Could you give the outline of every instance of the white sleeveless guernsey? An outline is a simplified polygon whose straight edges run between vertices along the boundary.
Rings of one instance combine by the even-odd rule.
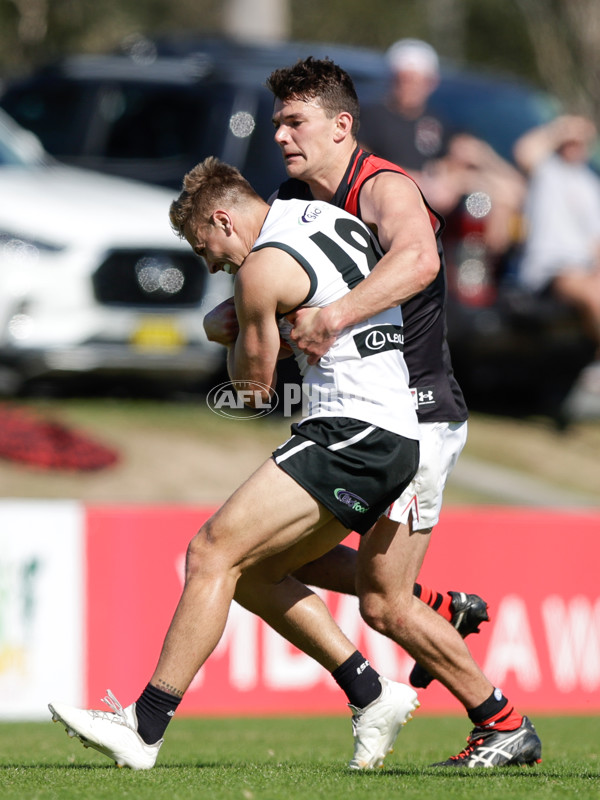
[[[397,306],[342,331],[328,352],[314,365],[308,365],[306,356],[288,339],[291,326],[284,318],[279,321],[281,336],[292,348],[303,379],[303,391],[308,397],[308,411],[303,421],[320,417],[347,417],[357,419],[415,440],[419,440],[419,429],[413,400],[408,387],[408,372],[403,355],[403,325],[401,307]],[[275,200],[252,250],[270,247],[282,249],[298,261],[310,278],[310,291],[300,306],[323,307],[346,294],[369,274],[381,256],[381,250],[368,228],[354,216],[326,202],[295,200]]]

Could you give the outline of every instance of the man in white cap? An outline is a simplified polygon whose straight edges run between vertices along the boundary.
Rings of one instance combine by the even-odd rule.
[[[389,48],[386,55],[391,74],[390,92],[382,102],[362,107],[361,115],[360,140],[365,148],[377,155],[401,166],[417,179],[428,161],[444,155],[449,139],[455,132],[449,125],[427,109],[428,99],[439,83],[439,61],[436,51],[426,42],[415,39],[400,39]]]
[[[460,209],[462,199],[474,192],[484,192],[491,200],[490,210],[481,221],[483,238],[492,258],[500,258],[514,242],[514,221],[519,215],[525,191],[525,183],[521,174],[495,152],[491,146],[468,131],[459,130],[429,107],[429,99],[439,83],[439,60],[436,51],[426,42],[415,39],[401,39],[389,47],[386,55],[391,77],[390,89],[383,101],[362,107],[359,138],[363,148],[402,167],[418,184],[430,203],[449,220],[453,211]],[[453,252],[452,241],[459,235],[450,223],[445,235],[447,256]]]

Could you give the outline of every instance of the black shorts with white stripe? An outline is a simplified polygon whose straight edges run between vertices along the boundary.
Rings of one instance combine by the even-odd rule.
[[[344,526],[361,534],[365,534],[411,481],[418,467],[419,455],[419,443],[360,420],[336,417],[321,417],[291,425],[292,437],[273,452],[275,463],[333,514]]]

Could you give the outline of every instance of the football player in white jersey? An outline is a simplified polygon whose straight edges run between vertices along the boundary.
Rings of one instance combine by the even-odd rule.
[[[413,478],[419,462],[419,430],[403,355],[402,311],[396,306],[342,332],[327,357],[312,366],[296,351],[309,397],[306,418],[292,426],[292,435],[225,503],[193,538],[188,548],[185,585],[153,675],[137,700],[124,709],[111,692],[106,700],[113,713],[74,708],[58,702],[49,705],[53,716],[73,735],[123,765],[142,770],[154,766],[168,724],[190,683],[219,641],[234,597],[331,672],[348,698],[353,714],[355,746],[350,768],[366,769],[381,765],[401,728],[419,704],[413,688],[382,678],[336,625],[321,599],[291,575],[296,568],[328,551],[352,530],[365,534]],[[183,191],[170,209],[173,227],[206,262],[210,272],[226,271],[235,275],[235,305],[240,331],[228,348],[229,377],[251,402],[267,399],[275,382],[278,359],[290,349],[282,343],[292,327],[285,318],[301,306],[327,304],[351,290],[375,265],[381,253],[369,230],[352,215],[327,203],[292,200],[266,204],[236,169],[209,157],[186,176]]]

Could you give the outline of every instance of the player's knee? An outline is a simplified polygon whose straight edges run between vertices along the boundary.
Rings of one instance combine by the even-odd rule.
[[[363,619],[370,627],[380,633],[385,634],[390,626],[390,609],[388,604],[384,595],[373,592],[369,592],[360,596],[359,601],[360,612]]]
[[[370,627],[379,633],[396,638],[408,624],[409,610],[402,603],[398,602],[398,597],[393,604],[385,594],[373,592],[366,592],[359,597],[359,606],[361,617]]]
[[[224,556],[219,545],[211,520],[208,520],[189,543],[186,555],[186,582],[194,578],[214,574],[227,568]]]
[[[373,629],[381,633],[384,625],[384,619],[381,614],[382,606],[377,597],[372,595],[360,596],[359,603],[359,608],[362,619]]]

